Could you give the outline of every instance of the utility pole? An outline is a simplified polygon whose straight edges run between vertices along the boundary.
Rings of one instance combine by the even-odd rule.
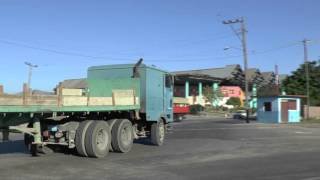
[[[32,90],[31,89],[31,85],[32,73],[33,68],[37,68],[38,66],[39,65],[34,65],[29,62],[25,62],[25,65],[27,65],[29,69],[28,76],[28,91]]]
[[[306,83],[306,87],[307,103],[306,114],[306,118],[309,119],[309,115],[310,101],[310,88],[309,75],[309,71],[308,54],[308,49],[307,42],[308,44],[309,40],[305,39],[301,42],[303,43],[304,51],[304,59],[305,69]]]
[[[245,24],[245,20],[242,16],[241,18],[232,20],[229,20],[223,21],[223,24],[229,25],[230,24],[240,23],[241,27],[241,34],[242,38],[241,39],[243,56],[244,64],[245,82],[245,94],[246,102],[245,100],[246,118],[246,122],[249,123],[250,123],[249,116],[249,93],[248,76],[248,62],[247,49],[246,34],[247,32]],[[237,36],[239,35],[237,34],[236,34]]]

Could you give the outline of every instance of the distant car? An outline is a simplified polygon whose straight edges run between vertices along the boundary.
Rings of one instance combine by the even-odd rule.
[[[234,113],[233,114],[233,119],[245,119],[246,117],[246,111],[244,110],[239,110]]]
[[[246,119],[246,111],[244,110],[238,110],[237,112],[233,113],[233,119]],[[251,120],[255,120],[257,115],[256,113],[252,113],[254,114],[249,114],[249,117],[247,117]]]

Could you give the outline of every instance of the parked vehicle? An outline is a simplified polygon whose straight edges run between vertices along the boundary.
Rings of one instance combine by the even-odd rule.
[[[173,106],[174,120],[178,122],[183,120],[184,119],[186,114],[190,114],[190,109],[188,101],[188,99],[180,97],[174,97],[173,100]]]
[[[233,119],[245,119],[246,117],[246,111],[244,110],[239,110],[234,113],[233,114]]]
[[[66,89],[59,86],[56,90],[55,95],[31,95],[28,87],[24,86],[23,96],[13,95],[0,95],[0,127],[21,132],[25,134],[25,142],[33,156],[49,147],[65,146],[70,149],[75,149],[80,156],[101,158],[106,156],[110,150],[125,153],[130,151],[132,147],[134,139],[145,137],[150,138],[150,142],[155,145],[159,146],[164,143],[166,127],[169,123],[173,121],[173,112],[172,108],[173,96],[173,79],[171,74],[153,67],[149,67],[141,63],[141,59],[137,64],[113,65],[90,67],[88,70],[87,83],[89,88],[83,89]]]
[[[246,113],[246,111],[244,110],[239,110],[234,113],[233,114],[233,119],[245,119],[247,118]],[[248,119],[249,118],[251,120],[256,120],[257,116],[257,114],[255,113],[251,114],[253,113],[249,113]]]

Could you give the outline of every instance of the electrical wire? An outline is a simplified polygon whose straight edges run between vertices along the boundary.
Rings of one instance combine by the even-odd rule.
[[[125,58],[113,57],[95,56],[83,54],[81,53],[77,53],[46,48],[38,47],[30,45],[28,45],[0,39],[0,43],[20,47],[37,50],[56,54],[71,56],[75,56],[84,58],[95,59],[105,60],[112,61],[116,60],[117,61],[137,61],[135,60],[139,57],[129,57]],[[151,58],[146,59],[147,62],[185,62],[206,61],[219,60],[223,60],[235,58],[242,57],[242,55],[236,55],[236,56],[214,57],[210,56],[202,57],[198,56],[196,57],[190,58],[190,56],[186,57],[164,58],[163,59]],[[272,52],[298,45],[299,43],[300,42],[296,42],[286,45],[282,46],[262,51],[259,51],[255,52],[249,54],[251,55],[258,55]],[[91,62],[93,61],[87,60],[87,62]],[[224,36],[222,37],[226,37],[228,36]]]

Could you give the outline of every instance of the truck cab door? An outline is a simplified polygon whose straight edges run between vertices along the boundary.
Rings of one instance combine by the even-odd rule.
[[[165,78],[164,95],[164,110],[167,117],[166,117],[169,122],[172,122],[173,120],[173,90],[174,80],[172,75],[170,74],[165,74]]]

